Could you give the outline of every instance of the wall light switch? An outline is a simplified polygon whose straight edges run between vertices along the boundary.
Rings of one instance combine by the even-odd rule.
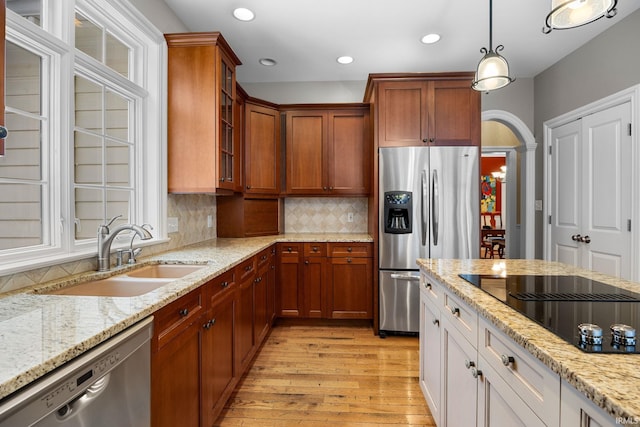
[[[351,212],[350,211],[347,215],[347,221],[351,223],[352,222],[354,221],[354,214]]]
[[[172,233],[180,231],[179,230],[179,225],[178,218],[176,217],[168,217],[167,225],[167,229],[168,233]]]
[[[208,228],[212,228],[213,226],[213,219],[212,215],[208,215],[207,218],[207,226]]]

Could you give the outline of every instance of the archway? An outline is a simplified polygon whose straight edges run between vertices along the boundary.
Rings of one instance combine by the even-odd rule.
[[[489,110],[481,112],[481,121],[496,121],[508,127],[522,144],[516,149],[520,154],[520,167],[522,178],[520,181],[520,189],[521,199],[520,208],[521,212],[520,237],[521,247],[520,253],[524,259],[533,259],[535,256],[535,150],[537,146],[534,136],[524,122],[516,116],[506,111],[500,110]]]

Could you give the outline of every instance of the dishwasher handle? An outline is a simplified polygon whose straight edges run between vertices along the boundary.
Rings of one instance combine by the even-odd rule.
[[[421,277],[408,274],[394,273],[390,275],[392,279],[398,280],[413,281],[419,281]]]

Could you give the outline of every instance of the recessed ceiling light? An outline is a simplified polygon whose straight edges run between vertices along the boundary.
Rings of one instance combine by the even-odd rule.
[[[250,21],[254,19],[255,15],[252,11],[246,8],[236,8],[233,12],[234,17],[237,19],[241,21]]]
[[[347,56],[341,56],[337,58],[337,62],[344,65],[352,63],[354,61],[353,57]]]
[[[259,61],[260,64],[264,66],[268,66],[269,67],[274,66],[278,63],[273,59],[269,58],[260,58]]]
[[[430,33],[432,34],[428,34],[423,37],[422,36],[421,42],[425,44],[431,44],[435,43],[439,41],[441,37],[440,35],[435,33]]]

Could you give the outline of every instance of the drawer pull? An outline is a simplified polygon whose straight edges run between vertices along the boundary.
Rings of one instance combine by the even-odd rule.
[[[287,250],[290,254],[292,251],[292,247],[288,247]]]
[[[424,285],[426,289],[430,289],[431,291],[432,287],[432,284],[428,282],[424,282],[426,283]]]
[[[456,316],[460,314],[460,309],[456,307],[452,307],[450,310],[452,314],[452,315]]]
[[[207,330],[209,329],[215,324],[216,320],[215,318],[210,320],[203,325],[203,328]]]
[[[501,355],[501,360],[504,366],[508,366],[513,363],[515,362],[515,361],[514,357],[505,355]]]
[[[189,310],[185,308],[184,309],[180,309],[178,313],[181,317],[185,317],[189,314]]]
[[[482,371],[474,367],[474,368],[471,369],[471,373],[474,378],[477,378],[482,376]]]
[[[305,260],[304,263],[305,265],[309,265],[309,261],[307,260]]]
[[[432,320],[433,325],[439,326],[439,320],[437,319],[433,319],[433,322]]]
[[[350,258],[347,258],[347,263],[351,263],[352,262],[352,258],[348,257]]]
[[[352,247],[348,247],[347,250],[348,252],[352,252],[353,248],[352,250]]]
[[[314,252],[318,252],[319,248],[315,246],[313,248],[312,246],[312,251]]]
[[[229,286],[229,282],[227,281],[225,281],[220,284],[222,288],[227,288]]]
[[[475,362],[474,362],[470,360],[465,360],[465,367],[468,369],[475,367]]]

